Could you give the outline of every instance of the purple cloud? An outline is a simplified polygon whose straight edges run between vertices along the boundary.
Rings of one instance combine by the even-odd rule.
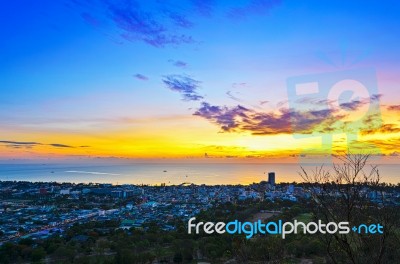
[[[339,106],[343,109],[347,111],[355,111],[359,109],[361,107],[367,104],[378,101],[383,96],[379,94],[375,94],[367,98],[356,99],[345,103],[340,103]]]
[[[214,106],[204,101],[193,115],[201,117],[220,127],[221,131],[226,132],[249,132],[254,135],[263,135],[286,134],[294,133],[299,134],[319,134],[332,133],[336,131],[354,132],[351,123],[345,121],[351,112],[356,110],[372,101],[378,100],[380,96],[371,96],[371,97],[340,104],[336,107],[321,106],[321,102],[317,100],[306,100],[302,102],[308,106],[297,110],[289,108],[284,103],[280,104],[277,111],[262,111],[244,107],[240,105],[230,107],[226,106]],[[366,116],[363,120],[363,124],[360,128],[361,133],[365,134],[378,133],[398,133],[400,128],[393,124],[387,124],[377,128],[373,126],[377,113],[373,113]],[[350,113],[343,113],[342,109],[346,110]],[[394,105],[393,109],[399,108]],[[228,96],[231,95],[228,91]]]
[[[165,12],[167,13],[169,18],[172,20],[173,24],[179,27],[184,28],[189,28],[193,27],[193,22],[189,21],[184,15],[174,12],[168,11]]]
[[[226,94],[229,98],[235,101],[240,102],[244,102],[239,98],[237,97],[232,94],[232,91],[227,91]],[[239,94],[238,91],[237,94]]]
[[[202,117],[208,120],[212,123],[220,127],[223,132],[249,132],[255,135],[265,135],[282,134],[297,133],[301,134],[322,133],[327,133],[339,128],[335,127],[337,122],[346,116],[338,114],[338,110],[332,109],[327,109],[300,111],[296,111],[292,109],[282,108],[275,112],[274,111],[266,112],[256,111],[239,105],[231,107],[223,106],[214,106],[204,101],[193,115]]]
[[[114,3],[108,3],[108,8],[110,13],[110,17],[119,28],[123,30],[123,34],[122,32],[121,35],[124,39],[131,41],[140,40],[145,42],[156,47],[160,47],[171,41],[165,34],[166,28],[155,20],[152,14],[142,11],[138,3],[134,1],[126,1],[124,5],[118,5]]]
[[[211,0],[194,0],[184,3],[173,3],[169,1],[148,1],[126,0],[117,0],[113,1],[105,0],[90,1],[84,0],[69,0],[68,6],[75,7],[85,22],[94,27],[98,27],[103,25],[105,30],[110,30],[110,24],[116,27],[118,31],[118,36],[129,42],[142,42],[157,48],[161,48],[170,45],[176,45],[197,43],[187,30],[195,26],[193,21],[196,17],[210,18],[217,1]],[[239,6],[235,1],[220,7],[229,15],[227,16],[236,20],[253,15],[262,15],[267,14],[273,8],[278,5],[280,1],[274,0],[250,0],[246,6]],[[107,35],[115,36],[114,32],[107,32]]]
[[[354,111],[358,109],[363,105],[365,104],[359,100],[353,100],[353,101],[345,103],[341,103],[340,106],[343,109],[349,111]]]
[[[213,10],[214,0],[192,0],[192,3],[196,12],[202,16],[206,17],[210,17],[212,13]]]
[[[225,106],[219,107],[221,106],[213,106],[208,103],[203,102],[201,106],[193,115],[200,116],[211,121],[212,122],[220,126],[222,130],[227,132],[234,131],[238,128],[242,120],[247,118],[246,112],[249,112],[250,110],[239,105],[231,108]]]
[[[186,68],[188,65],[186,62],[179,60],[174,61],[176,60],[169,60],[170,64],[171,62],[172,64],[173,65],[180,68]]]
[[[167,75],[169,76],[164,76],[163,82],[170,90],[178,92],[182,94],[184,102],[185,101],[197,101],[204,98],[202,96],[198,95],[197,91],[199,87],[200,82],[189,77],[184,75]]]
[[[158,48],[168,45],[176,45],[194,43],[193,38],[189,35],[185,34],[183,30],[190,28],[194,25],[189,19],[191,13],[184,9],[177,9],[173,6],[167,3],[160,1],[155,1],[156,6],[150,5],[146,1],[126,0],[118,0],[114,1],[102,0],[94,1],[74,0],[70,0],[73,7],[78,9],[83,20],[88,24],[94,27],[101,26],[99,21],[110,22],[121,32],[117,34],[125,40],[132,42],[140,41]]]

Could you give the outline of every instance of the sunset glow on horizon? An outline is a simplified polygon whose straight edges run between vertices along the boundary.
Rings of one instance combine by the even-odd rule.
[[[254,161],[258,159],[289,162],[302,155],[328,155],[342,151],[365,152],[396,158],[399,154],[400,132],[400,61],[398,3],[392,3],[390,10],[378,3],[353,2],[344,4],[310,1],[306,3],[283,1],[238,1],[222,3],[211,1],[113,1],[92,1],[48,1],[44,4],[10,2],[1,4],[0,31],[7,41],[0,42],[0,82],[2,93],[0,100],[0,159],[55,159],[108,157],[139,159],[203,159]],[[321,78],[321,82],[347,75],[366,86],[366,93],[337,95],[336,99],[317,94],[312,97],[293,97],[290,93],[290,80],[309,76]],[[357,122],[346,119],[353,113],[360,118]],[[368,113],[356,114],[364,107]]]

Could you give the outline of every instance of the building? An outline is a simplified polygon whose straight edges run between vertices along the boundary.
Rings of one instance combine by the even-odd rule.
[[[134,195],[138,193],[133,190],[124,190],[118,189],[120,190],[115,190],[111,191],[111,196],[115,198],[125,198],[134,196]]]
[[[287,193],[292,194],[294,193],[295,188],[293,184],[290,184],[287,188]]]
[[[268,183],[271,185],[275,185],[275,172],[269,172],[268,175]]]
[[[69,195],[70,193],[70,189],[68,188],[66,189],[64,189],[60,190],[60,195]]]

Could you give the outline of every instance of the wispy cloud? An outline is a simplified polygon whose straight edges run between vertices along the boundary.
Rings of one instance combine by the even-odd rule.
[[[298,98],[295,102],[298,104],[307,105],[312,105],[317,106],[315,105],[324,106],[328,104],[333,103],[335,102],[331,101],[330,101],[326,99],[322,99],[313,97],[303,97],[299,99]],[[284,101],[283,104],[286,104],[287,102],[288,101]],[[278,105],[279,107],[279,102]]]
[[[82,174],[99,175],[103,175],[118,176],[122,174],[112,173],[101,172],[85,171],[80,171],[73,170],[69,171],[65,171],[65,172],[70,173]]]
[[[239,83],[234,83],[232,84],[232,88],[245,88],[249,85],[245,82],[241,82]]]
[[[0,143],[5,144],[23,145],[41,145],[41,143],[35,142],[23,142],[13,141],[9,141],[1,140]]]
[[[361,107],[370,103],[377,102],[383,96],[380,94],[373,94],[373,95],[367,98],[358,98],[345,103],[340,103],[339,106],[343,109],[349,111],[355,111],[359,109]],[[322,103],[325,100],[321,100]]]
[[[169,60],[170,64],[171,62],[172,64],[173,65],[180,68],[185,68],[189,65],[185,62],[180,60]]]
[[[49,146],[57,148],[76,148],[75,146],[67,145],[66,144],[54,143],[47,144],[38,142],[33,142],[15,141],[1,140],[0,143],[1,144],[7,147],[16,148],[31,148],[37,146]],[[91,147],[89,146],[79,146],[80,148],[85,147]]]
[[[75,148],[69,145],[62,144],[56,143],[52,143],[54,144],[49,144],[47,145],[59,148]]]
[[[96,27],[100,26],[100,20],[111,22],[119,31],[119,36],[128,41],[133,42],[140,41],[158,48],[171,44],[176,45],[195,42],[192,37],[184,32],[184,30],[192,27],[193,23],[189,18],[186,11],[179,9],[175,10],[167,3],[159,1],[151,4],[134,0],[122,0],[112,1],[104,0],[92,1],[74,0],[70,1],[75,8],[82,10],[81,15],[82,19],[91,26]]]
[[[0,140],[0,144],[5,146],[9,148],[20,149],[24,148],[25,149],[30,149],[35,146],[40,145],[41,145],[41,143],[35,142],[28,142],[10,141],[2,140],[1,142]]]
[[[201,15],[201,16],[210,17],[212,14],[214,4],[215,0],[192,0],[193,5],[194,7],[194,11]]]
[[[165,12],[170,19],[171,19],[174,24],[175,25],[182,28],[189,28],[193,27],[193,22],[192,22],[184,15],[168,10],[165,11]]]
[[[387,153],[388,156],[399,156],[400,154],[398,147],[400,144],[400,138],[398,137],[392,137],[394,138],[384,139],[376,139],[366,140],[357,142],[355,143],[359,143],[360,147],[365,149],[365,146],[368,145],[372,146],[376,149],[380,151],[380,152]]]
[[[238,102],[242,102],[242,101],[241,99],[237,97],[232,94],[234,92],[230,91],[227,91],[226,93],[230,99],[231,99]],[[239,94],[238,92],[235,93]]]
[[[358,100],[353,100],[353,101],[345,103],[341,103],[340,106],[343,109],[349,111],[354,111],[358,109],[365,104],[362,101]]]
[[[387,109],[391,111],[400,111],[400,105],[391,105],[386,107],[388,108]]]
[[[235,7],[231,8],[228,12],[228,17],[234,20],[241,20],[254,15],[267,15],[274,8],[278,6],[281,2],[280,0],[250,0],[247,5],[246,5],[242,7]]]
[[[139,4],[138,2],[131,0],[132,1],[127,0],[123,4],[116,2],[108,2],[108,9],[111,18],[117,27],[122,30],[121,36],[128,41],[133,41],[140,40],[155,47],[164,47],[165,45],[172,44],[193,43],[194,41],[191,36],[188,36],[184,34],[175,34],[173,30],[169,30],[158,18],[158,15],[149,11],[145,11]],[[177,18],[175,15],[172,19],[170,15],[169,18],[176,24]],[[183,25],[178,23],[178,27]]]
[[[226,94],[229,98],[235,101],[240,103],[243,106],[251,108],[262,109],[262,107],[261,107],[256,103],[249,102],[241,98],[243,97],[241,92],[237,91],[227,91]]]
[[[202,117],[221,127],[222,130],[227,132],[236,131],[248,118],[247,114],[251,111],[250,110],[239,105],[231,108],[224,106],[215,106],[208,104],[210,103],[203,102],[201,106],[194,114],[194,115]]]
[[[384,124],[378,128],[374,129],[369,129],[361,131],[362,136],[363,135],[374,134],[380,133],[378,134],[385,134],[400,133],[400,126],[399,128],[396,124],[392,124],[390,123],[388,124]]]
[[[312,134],[331,133],[335,131],[351,131],[354,129],[350,123],[344,121],[347,115],[341,109],[355,110],[368,103],[364,100],[353,101],[348,104],[342,105],[338,108],[318,108],[314,109],[309,107],[298,110],[292,109],[282,105],[275,111],[259,111],[239,105],[229,107],[212,105],[206,102],[202,102],[201,107],[196,110],[194,115],[199,116],[208,120],[212,123],[220,127],[222,132],[249,132],[254,135],[267,135],[295,133],[302,134]],[[396,128],[392,127],[383,127],[381,131],[377,130],[377,132],[397,132]],[[364,122],[365,126],[360,129],[368,130],[371,125],[370,122]],[[367,116],[364,120],[368,120]]]
[[[189,77],[185,75],[168,75],[163,78],[163,82],[170,90],[178,92],[182,95],[184,101],[197,101],[204,98],[202,97],[204,96],[200,96],[197,91],[199,87],[200,82]]]
[[[142,74],[136,74],[132,76],[136,78],[136,79],[146,81],[150,79],[146,76]]]
[[[217,6],[218,2],[214,0],[193,0],[178,4],[167,1],[148,1],[126,0],[117,0],[113,1],[105,0],[90,1],[84,0],[70,0],[68,5],[78,10],[81,17],[87,24],[96,28],[102,27],[102,30],[110,30],[109,24],[113,25],[117,29],[119,37],[126,41],[133,42],[142,42],[157,48],[161,48],[170,45],[178,46],[176,45],[200,43],[194,39],[189,30],[197,23],[201,23],[201,21],[195,20],[200,18],[207,19],[211,18],[214,10]],[[240,21],[246,18],[256,15],[264,15],[268,14],[270,10],[278,5],[281,2],[277,0],[249,0],[247,4],[241,6],[234,1],[217,7],[235,21]],[[108,32],[104,35],[116,35],[112,32]]]

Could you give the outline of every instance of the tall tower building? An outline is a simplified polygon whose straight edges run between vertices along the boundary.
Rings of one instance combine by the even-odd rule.
[[[268,183],[272,185],[275,185],[275,172],[269,172],[268,175]]]

